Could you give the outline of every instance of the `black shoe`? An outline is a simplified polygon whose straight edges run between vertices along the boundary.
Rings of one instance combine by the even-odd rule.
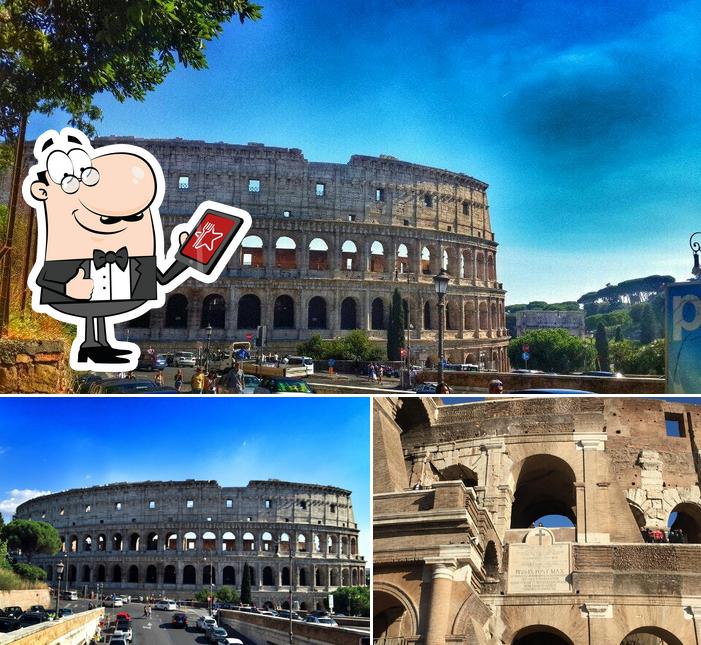
[[[126,364],[130,362],[128,358],[125,358],[119,355],[126,353],[125,350],[116,350],[110,347],[100,346],[92,347],[81,347],[79,351],[78,358],[78,363],[86,363],[89,361],[99,364]]]

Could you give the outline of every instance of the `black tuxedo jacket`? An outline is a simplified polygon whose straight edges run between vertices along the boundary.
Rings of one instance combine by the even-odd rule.
[[[50,304],[88,302],[84,300],[77,300],[66,296],[66,284],[75,276],[79,269],[84,269],[86,278],[90,278],[91,260],[87,259],[63,260],[46,261],[37,279],[37,284],[41,289],[41,304]],[[187,267],[177,261],[163,273],[158,269],[155,256],[130,257],[131,300],[137,301],[152,300],[157,299],[157,284],[166,284]]]

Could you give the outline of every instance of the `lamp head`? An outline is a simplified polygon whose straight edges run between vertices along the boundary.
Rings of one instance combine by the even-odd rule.
[[[437,295],[443,295],[447,292],[448,284],[451,278],[450,274],[444,269],[441,269],[438,274],[433,277],[434,284]]]

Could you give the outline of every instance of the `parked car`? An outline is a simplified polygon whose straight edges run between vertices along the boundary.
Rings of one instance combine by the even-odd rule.
[[[116,637],[113,635],[109,642],[110,645],[127,645],[127,640],[123,637]]]
[[[42,623],[48,621],[48,617],[45,612],[33,611],[29,611],[23,613],[17,620],[17,622],[21,628],[22,628]]]
[[[169,386],[157,386],[153,381],[142,379],[107,379],[98,383],[94,383],[91,387],[91,393],[98,394],[177,394],[176,390]]]
[[[60,618],[67,616],[71,616],[75,614],[75,613],[72,608],[66,607],[59,609],[58,616]]]
[[[156,602],[153,609],[160,610],[173,611],[177,610],[177,603],[173,600],[164,599]]]
[[[261,378],[254,375],[246,374],[244,376],[244,394],[251,394],[255,392],[256,388],[261,385]]]
[[[31,612],[40,612],[47,613],[47,609],[42,605],[38,604],[31,606],[28,611]]]
[[[228,635],[226,629],[217,626],[213,626],[207,630],[205,635],[207,640],[211,643],[215,643],[219,642],[221,638],[226,638]]]
[[[9,633],[20,629],[21,627],[17,618],[10,616],[4,615],[0,617],[0,633]]]
[[[271,394],[286,393],[313,394],[314,390],[302,379],[270,377],[266,377],[254,391],[257,394]]]
[[[242,640],[234,637],[224,636],[219,638],[216,642],[217,645],[244,645]]]
[[[177,613],[173,614],[171,622],[172,626],[178,628],[183,628],[187,629],[188,625],[187,615],[181,612]]]
[[[63,591],[61,594],[61,598],[65,600],[75,601],[78,600],[78,592],[75,590],[66,590],[68,591]]]
[[[436,394],[438,383],[436,382],[426,382],[419,385],[415,388],[414,392],[418,394]]]
[[[125,620],[117,620],[115,627],[114,635],[120,634],[127,640],[131,642],[133,639],[133,631],[130,622]]]
[[[118,597],[109,597],[104,599],[104,603],[103,603],[105,607],[123,607],[123,601]]]
[[[324,626],[338,627],[338,623],[332,618],[328,616],[312,616],[310,615],[305,618],[304,622],[308,623],[312,623]]]
[[[116,618],[117,621],[123,620],[129,622],[132,620],[132,619],[129,613],[125,611],[117,613]]]
[[[202,632],[206,632],[209,628],[213,627],[217,627],[217,621],[213,617],[209,616],[200,616],[197,620],[195,625],[197,630]]]
[[[10,617],[17,619],[23,612],[22,608],[18,606],[9,606],[4,608],[4,615]]]
[[[114,631],[111,638],[110,642],[113,643],[115,639],[120,640],[118,639],[123,639],[128,642],[132,642],[132,630],[130,626],[127,631],[122,630],[117,627]]]
[[[278,617],[288,619],[290,618],[290,611],[281,609],[276,611],[278,611]],[[301,620],[301,616],[296,612],[292,610],[292,619],[295,620]]]
[[[173,367],[195,367],[196,361],[195,354],[192,352],[175,352],[173,359]]]

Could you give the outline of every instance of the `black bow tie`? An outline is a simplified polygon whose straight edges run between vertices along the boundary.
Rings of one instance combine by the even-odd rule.
[[[129,261],[127,247],[122,247],[116,252],[110,251],[106,253],[103,251],[97,249],[93,251],[93,262],[98,270],[105,266],[107,264],[116,263],[122,271],[126,269]]]

